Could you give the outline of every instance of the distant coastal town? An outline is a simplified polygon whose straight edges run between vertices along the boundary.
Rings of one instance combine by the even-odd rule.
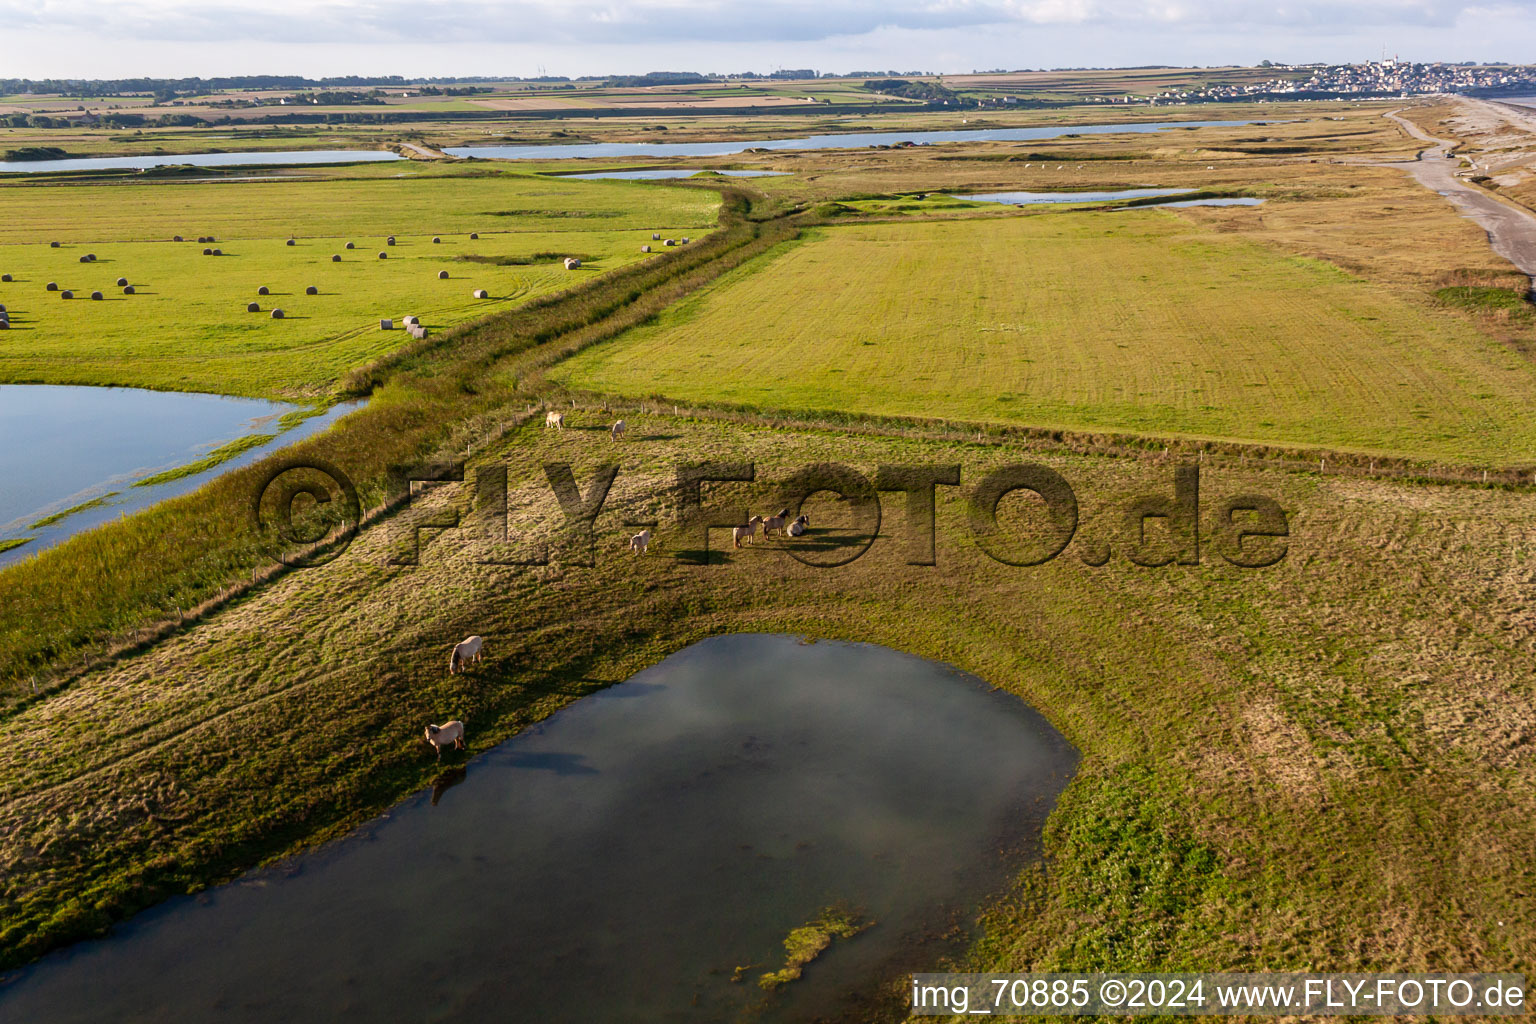
[[[1164,91],[1152,97],[1152,102],[1215,102],[1269,98],[1321,98],[1423,95],[1427,94],[1508,95],[1536,93],[1536,66],[1401,62],[1391,58],[1375,62],[1335,65],[1272,65],[1282,76],[1259,82],[1213,84],[1197,89]]]

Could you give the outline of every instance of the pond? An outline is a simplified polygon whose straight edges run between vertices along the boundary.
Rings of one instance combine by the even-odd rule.
[[[265,456],[273,443],[287,444],[322,430],[356,405],[339,405],[285,428],[280,418],[304,409],[292,404],[227,396],[120,388],[37,385],[0,385],[0,508],[0,540],[27,537],[28,543],[0,553],[0,565],[27,557],[85,529],[202,485],[212,476]],[[133,486],[139,480],[198,461],[219,446],[255,435],[278,435],[276,440],[193,474],[147,486]],[[33,525],[82,505],[91,505],[51,522]]]
[[[388,161],[404,159],[393,152],[374,150],[309,150],[305,151],[281,151],[138,155],[134,156],[11,161],[0,161],[0,173],[31,173],[115,169],[137,169],[175,165],[209,166],[327,164]]]
[[[643,169],[558,175],[562,178],[576,180],[659,180],[687,178],[702,172],[697,168],[649,168]],[[764,170],[717,170],[712,173],[730,177],[747,177],[784,176],[790,172]]]
[[[638,156],[715,156],[735,154],[755,148],[771,150],[814,150],[836,148],[857,148],[882,145],[991,141],[1024,141],[1050,139],[1076,134],[1151,133],[1165,130],[1207,127],[1228,127],[1272,123],[1252,120],[1217,120],[1213,121],[1146,122],[1099,125],[1063,125],[1009,128],[826,134],[792,138],[686,143],[647,142],[469,146],[444,149],[453,156],[504,159],[555,159],[591,157],[610,158]]]
[[[1105,202],[1128,199],[1179,195],[1195,191],[1191,188],[1137,188],[1112,191],[1070,191],[1038,192],[1016,191],[975,194],[957,194],[955,198],[977,201],[1002,203],[1012,205],[1056,204],[1074,203]]]
[[[73,946],[15,974],[0,991],[0,1014],[13,1020],[259,1022],[564,1020],[585,1022],[800,1021],[846,1009],[849,1000],[914,969],[931,969],[947,947],[928,937],[971,926],[977,907],[1034,857],[1041,824],[1076,767],[1076,753],[1042,717],[1015,698],[953,668],[872,645],[745,633],[708,639],[556,714],[470,762],[461,785],[414,797],[344,840],[195,898],[178,898],[121,926],[103,940]],[[834,942],[797,980],[767,992],[758,979],[785,966],[785,936],[834,905],[856,914],[868,930]]]

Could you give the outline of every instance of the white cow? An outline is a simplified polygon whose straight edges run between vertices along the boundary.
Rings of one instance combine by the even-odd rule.
[[[464,726],[461,721],[453,720],[440,726],[431,724],[427,726],[424,735],[425,740],[433,745],[439,761],[442,749],[450,745],[458,749],[465,749],[464,736]]]
[[[481,636],[476,635],[468,638],[455,645],[450,656],[450,675],[467,663],[480,661],[482,657],[482,648],[484,641]]]
[[[612,438],[616,441],[620,439],[624,433],[626,428],[625,421],[621,419],[612,424],[611,431]]]
[[[546,413],[545,428],[553,427],[563,429],[565,427],[563,413],[552,410]]]
[[[762,516],[758,515],[752,517],[744,526],[733,527],[733,540],[735,548],[741,548],[743,539],[751,543],[756,531],[757,526],[764,521]]]
[[[630,550],[640,554],[645,554],[651,539],[651,533],[648,528],[630,538],[629,544]]]

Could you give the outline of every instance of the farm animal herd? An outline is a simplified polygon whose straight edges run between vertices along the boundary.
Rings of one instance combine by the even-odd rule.
[[[804,514],[791,518],[790,508],[782,508],[771,516],[754,515],[745,523],[731,529],[735,548],[751,543],[760,530],[764,539],[775,533],[792,537],[804,536],[809,526],[809,516]],[[454,719],[442,725],[428,724],[423,737],[433,748],[439,761],[444,748],[464,749],[464,722]],[[485,642],[483,636],[473,635],[454,645],[450,653],[449,674],[465,672],[465,666],[482,661]],[[646,553],[652,538],[652,531],[647,528],[629,538],[628,545],[630,551],[642,555]],[[544,422],[545,429],[565,429],[565,414],[557,410],[548,410]],[[627,429],[624,420],[620,419],[607,428],[614,442],[620,440]]]

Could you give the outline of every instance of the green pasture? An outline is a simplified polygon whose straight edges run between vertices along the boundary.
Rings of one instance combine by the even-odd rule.
[[[1286,255],[1248,239],[1196,225],[1167,211],[1029,215],[961,221],[864,224],[815,230],[800,242],[728,275],[654,320],[553,370],[557,380],[593,391],[779,409],[834,411],[1282,443],[1472,461],[1525,460],[1536,447],[1536,427],[1529,415],[1536,374],[1529,361],[1423,295],[1368,282],[1318,260]]]
[[[652,233],[701,236],[710,229],[718,202],[716,193],[702,190],[639,188],[627,183],[570,182],[497,174],[466,178],[428,175],[422,177],[260,182],[106,184],[0,188],[0,270],[15,280],[0,284],[0,303],[8,307],[12,328],[0,334],[0,381],[117,385],[287,398],[318,397],[344,372],[407,343],[404,330],[382,331],[378,321],[416,314],[429,331],[437,331],[576,284],[639,259]],[[566,271],[561,260],[567,254],[583,259],[580,270]],[[117,279],[126,278],[136,292],[126,296]],[[194,241],[206,233],[217,239],[209,246]],[[471,297],[476,288],[490,292],[486,301]]]

